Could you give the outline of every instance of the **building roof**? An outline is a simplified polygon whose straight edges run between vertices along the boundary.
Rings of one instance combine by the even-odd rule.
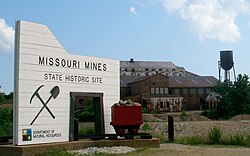
[[[217,84],[218,80],[215,77],[211,76],[169,76],[169,88],[188,88],[195,87],[193,88],[200,87],[213,87]],[[136,83],[142,81],[143,81],[156,75],[151,75],[153,76],[121,76],[120,79],[120,83],[121,87],[128,87],[128,84],[132,83]],[[157,74],[160,75],[162,74]],[[163,76],[165,76],[164,74]]]
[[[132,59],[129,60],[131,61],[120,61],[120,67],[123,68],[147,68],[151,69],[154,68],[158,69],[159,68],[163,68],[174,69],[178,67],[176,66],[171,62],[167,62],[153,61],[135,61]],[[183,66],[182,68],[184,69]]]
[[[128,87],[128,84],[131,83],[136,82],[140,79],[142,79],[146,77],[150,77],[148,76],[120,76],[120,86],[123,87]]]
[[[211,76],[170,76],[169,79],[169,87],[172,88],[178,88],[199,87],[213,87],[217,84],[218,80],[215,77]]]
[[[197,74],[186,70],[185,73],[186,76],[200,76]]]

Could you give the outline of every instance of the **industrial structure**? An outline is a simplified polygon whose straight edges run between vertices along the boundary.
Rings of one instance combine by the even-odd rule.
[[[233,68],[233,76],[234,80],[236,80],[236,76],[235,71],[233,59],[233,51],[231,50],[222,50],[224,51],[220,51],[220,61],[218,61],[219,74],[219,78],[220,82],[222,78],[221,71],[222,70],[224,70],[224,80],[229,80],[230,82],[231,76],[230,70]]]
[[[132,58],[128,61],[120,61],[120,75],[123,76],[147,76],[154,75],[159,73],[163,75],[170,76],[197,76],[196,74],[186,71],[183,67],[179,67],[175,65],[171,62],[152,61],[136,61]]]
[[[182,67],[175,66],[172,62],[141,61],[135,61],[131,58],[130,61],[120,61],[120,93],[121,99],[134,101],[142,103],[143,107],[148,109],[150,111],[156,110],[157,111],[167,111],[174,112],[184,110],[198,110],[202,109],[207,108],[206,98],[213,90],[218,81],[215,77],[211,76],[201,76],[187,71]]]

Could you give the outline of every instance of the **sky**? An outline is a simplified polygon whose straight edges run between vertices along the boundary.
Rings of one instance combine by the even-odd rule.
[[[188,71],[204,76],[213,76],[218,78],[218,70],[219,52],[222,50],[233,50],[234,63],[236,74],[245,74],[250,75],[249,62],[250,55],[249,51],[250,47],[250,0],[76,0],[72,1],[60,0],[45,0],[41,1],[27,0],[1,0],[0,7],[0,81],[1,91],[8,93],[14,90],[14,45],[15,21],[22,20],[39,23],[47,25],[68,52],[68,53],[81,55],[115,59],[118,60],[128,60],[133,57],[135,61],[171,61],[177,66],[183,67]]]

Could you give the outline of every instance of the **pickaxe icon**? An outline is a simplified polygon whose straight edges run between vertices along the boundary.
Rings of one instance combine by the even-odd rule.
[[[50,90],[51,95],[46,102],[44,102],[39,93],[39,90],[45,85],[40,85],[42,86],[38,87],[31,97],[30,100],[30,105],[32,101],[35,96],[40,100],[43,105],[43,106],[33,120],[30,124],[31,126],[43,110],[45,107],[47,110],[53,118],[54,119],[55,117],[48,107],[47,106],[48,102],[49,102],[53,96],[54,99],[59,95],[60,91],[59,87],[57,86],[53,87],[51,91]]]

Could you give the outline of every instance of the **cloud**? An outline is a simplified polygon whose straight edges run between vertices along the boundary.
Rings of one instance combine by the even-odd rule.
[[[183,20],[187,21],[188,25],[190,31],[199,37],[200,40],[211,39],[218,40],[222,42],[232,42],[237,40],[241,37],[239,28],[236,23],[236,19],[239,14],[245,14],[250,12],[250,4],[242,0],[162,0],[161,2],[163,7],[169,12],[177,12]]]
[[[129,12],[133,14],[137,14],[136,9],[134,6],[131,6]]]
[[[162,4],[167,10],[168,11],[177,11],[182,9],[182,7],[183,9],[187,0],[163,0],[162,3]]]
[[[15,32],[13,28],[7,25],[4,19],[0,18],[0,53],[13,53],[14,45],[14,36]]]

